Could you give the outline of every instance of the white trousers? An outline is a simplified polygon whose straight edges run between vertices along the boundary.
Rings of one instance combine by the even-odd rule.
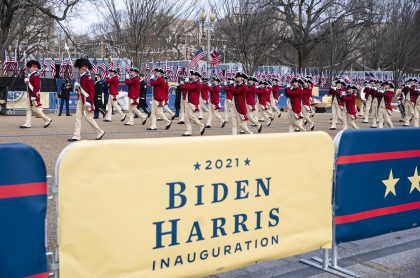
[[[393,128],[393,124],[390,117],[390,114],[383,103],[382,101],[381,106],[378,111],[378,126],[379,128],[383,128],[384,126],[385,123],[388,127]]]
[[[311,107],[307,108],[305,105],[301,105],[303,106],[302,109],[303,118],[309,123],[311,128],[314,126],[314,122],[312,120],[310,116],[311,116],[312,111]]]
[[[225,98],[224,109],[224,118],[226,122],[228,121],[229,117],[229,115],[232,115],[232,108],[233,110],[232,100],[226,99]]]
[[[84,107],[81,99],[80,98],[77,102],[77,107],[75,117],[75,127],[74,134],[72,138],[80,140],[81,138],[81,122],[83,115],[89,124],[94,130],[97,134],[98,136],[102,134],[103,130],[101,129],[93,118],[93,112],[89,112],[89,109],[88,109]]]
[[[120,106],[118,105],[118,101],[116,100],[114,101],[112,95],[109,95],[107,107],[107,113],[105,117],[105,120],[111,121],[112,119],[112,108],[114,108],[114,110],[118,112],[122,119],[125,115],[122,111]]]
[[[252,111],[253,107],[252,105],[247,105],[247,114],[249,121],[258,127],[261,125],[258,120],[258,107],[257,109],[256,105],[254,111]]]
[[[263,118],[266,122],[267,126],[271,121],[269,114],[266,112],[269,111],[265,109],[261,104],[257,104],[258,106],[258,114],[263,117]]]
[[[148,117],[137,109],[137,104],[135,105],[133,105],[133,102],[137,102],[138,100],[129,99],[129,109],[128,120],[126,123],[126,124],[133,125],[134,123],[134,115],[136,115],[143,120],[147,118]]]
[[[414,109],[414,118],[415,120],[414,125],[415,127],[419,127],[420,110],[420,96],[418,96],[416,102]]]
[[[186,101],[182,98],[181,97],[180,106],[179,121],[181,122],[185,122],[185,107]]]
[[[206,124],[207,126],[211,126],[213,116],[218,120],[219,120],[222,125],[224,123],[224,119],[223,119],[215,105],[211,104],[210,103],[210,108],[208,114],[207,122]]]
[[[156,125],[157,119],[158,117],[162,119],[168,124],[170,124],[171,121],[169,120],[163,112],[163,107],[161,106],[159,106],[159,102],[155,100],[152,100],[151,111],[151,119],[152,123],[150,127],[150,128],[155,129],[156,129]]]
[[[294,132],[296,127],[297,128],[302,132],[304,132],[307,130],[303,127],[302,123],[302,119],[297,119],[294,112],[291,108],[288,109],[289,127],[289,132]]]
[[[192,134],[192,123],[200,127],[201,129],[204,128],[204,124],[199,120],[198,119],[195,113],[195,105],[194,105],[190,103],[186,103],[185,106],[185,122],[187,129],[186,133],[183,134]]]
[[[247,125],[247,121],[245,121],[241,118],[244,117],[237,111],[235,106],[232,105],[232,109],[233,108],[231,113],[232,121],[232,133],[233,135],[237,135],[238,131],[238,127],[243,131],[248,134],[253,134],[253,132],[248,129]]]
[[[332,123],[331,128],[336,128],[336,126],[339,119],[343,123],[342,110],[338,102],[337,97],[335,97],[332,103]]]
[[[197,117],[202,118],[203,118],[203,112],[207,112],[208,114],[209,110],[209,109],[206,103],[205,104],[205,100],[200,96],[199,103],[199,116]]]
[[[34,106],[31,106],[30,99],[30,97],[27,98],[26,109],[26,120],[24,126],[31,127],[32,112],[33,112],[44,120],[45,123],[49,122],[51,119],[49,118],[43,113],[42,108]]]
[[[356,124],[355,121],[351,115],[346,111],[346,107],[344,105],[344,109],[342,109],[343,125],[343,130],[348,128],[349,124],[352,128],[356,129],[359,129]]]
[[[406,100],[404,103],[405,111],[406,115],[405,117],[405,121],[404,125],[409,125],[410,123],[410,121],[413,117],[415,112],[414,109],[414,104],[410,101],[412,100]],[[409,96],[408,94],[407,96]]]
[[[163,107],[163,109],[164,111],[169,113],[171,116],[171,118],[176,114],[169,108],[168,104],[165,104]]]
[[[378,115],[378,102],[377,98],[375,98],[372,100],[371,109],[372,125],[372,127],[377,127]]]
[[[369,94],[367,101],[366,99],[366,101],[365,105],[366,103],[364,114],[364,122],[368,122],[369,121],[369,117],[371,112],[372,98]]]

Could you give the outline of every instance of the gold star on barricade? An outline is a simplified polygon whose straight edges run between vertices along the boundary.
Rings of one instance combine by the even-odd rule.
[[[418,171],[416,166],[413,176],[407,178],[409,179],[411,183],[410,194],[411,194],[414,189],[417,189],[420,193],[420,176],[418,175]]]
[[[386,187],[386,188],[384,199],[389,193],[393,193],[395,197],[396,195],[395,186],[399,180],[399,178],[396,178],[394,179],[392,171],[392,168],[390,171],[389,178],[386,180],[382,180],[382,182]]]

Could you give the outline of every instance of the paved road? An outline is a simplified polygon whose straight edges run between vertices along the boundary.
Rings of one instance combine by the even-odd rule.
[[[420,277],[420,227],[409,230],[390,234],[365,240],[343,244],[339,246],[340,264],[355,272],[359,273],[364,277]],[[0,143],[22,142],[31,145],[40,152],[46,164],[48,173],[53,176],[56,161],[62,149],[69,144],[66,139],[72,136],[74,124],[74,117],[58,116],[54,115],[51,127],[47,129],[42,128],[42,120],[33,118],[33,128],[22,130],[17,127],[24,122],[24,116],[0,116]],[[320,255],[320,251],[298,256],[257,264],[237,270],[211,277],[229,278],[250,277],[334,277],[329,274],[324,274],[320,271],[302,264],[298,262],[300,258],[309,258],[314,255]],[[168,137],[179,137],[185,130],[185,126],[174,124],[170,131],[164,131],[164,122],[158,122],[158,131],[146,131],[147,126],[141,126],[140,121],[136,118],[136,126],[132,127],[123,126],[115,115],[112,123],[97,122],[106,132],[104,139],[141,138]],[[49,244],[50,248],[54,246],[56,226],[56,220],[55,201],[49,203],[48,218]],[[331,114],[325,113],[315,115],[316,130],[322,130],[334,137],[337,132],[328,130]],[[263,133],[288,132],[287,121],[285,115],[281,118],[275,120],[272,126],[263,128]],[[207,131],[205,136],[228,135],[231,131],[229,123],[224,129],[215,126]],[[83,139],[92,140],[95,136],[87,123],[83,121],[82,134]],[[393,120],[395,126],[400,126],[398,113],[394,113]],[[370,125],[364,124],[358,119],[357,124],[362,128],[366,128]],[[193,134],[199,136],[198,129],[194,129]]]

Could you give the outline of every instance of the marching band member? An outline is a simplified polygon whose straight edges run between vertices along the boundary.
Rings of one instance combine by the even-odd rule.
[[[247,116],[249,120],[253,123],[253,126],[256,126],[258,130],[258,133],[261,133],[262,128],[262,124],[258,122],[258,118],[256,104],[256,92],[257,90],[255,85],[258,80],[254,77],[249,77],[248,81],[248,85],[246,97],[247,111]]]
[[[265,81],[261,80],[258,87],[257,88],[256,93],[258,97],[258,113],[265,119],[266,125],[266,126],[270,126],[272,121],[272,120],[268,113],[266,113],[267,107],[266,108],[267,100],[267,89],[268,83]]]
[[[341,103],[342,101],[344,107],[343,122],[343,129],[347,129],[348,128],[348,124],[355,129],[359,129],[355,123],[355,120],[357,116],[356,101],[356,94],[357,88],[354,84],[351,84],[347,85],[347,91],[343,90],[344,91],[340,91],[340,95]]]
[[[181,96],[180,107],[180,111],[179,122],[178,120],[177,124],[185,124],[185,120],[186,106],[187,101],[186,96],[187,98],[188,91],[182,89],[183,86],[180,86],[184,83],[183,78],[185,77],[180,77],[178,81],[179,85],[179,89],[181,90]]]
[[[365,86],[363,90],[365,99],[364,119],[362,122],[363,123],[368,123],[369,121],[369,116],[371,112],[372,98],[372,94],[371,96],[370,91],[372,87],[371,82],[372,84],[372,80],[368,83],[369,82],[365,82]]]
[[[188,76],[185,80],[181,85],[181,89],[187,92],[186,97],[187,101],[185,105],[185,123],[187,127],[187,131],[181,136],[192,136],[192,123],[193,123],[200,127],[200,135],[204,135],[206,129],[204,124],[199,120],[195,114],[197,112],[199,112],[200,97],[201,87],[199,80],[201,78],[201,74],[196,71],[190,71],[191,79],[190,83]]]
[[[395,85],[391,82],[385,81],[380,85],[384,88],[378,91],[378,116],[379,128],[383,128],[384,126],[384,122],[389,126],[387,127],[393,128],[393,125],[391,120],[390,117],[392,114],[392,108],[391,104],[394,93],[395,92],[390,89],[394,89]]]
[[[415,95],[412,96],[412,98],[414,101],[413,103],[415,104],[414,111],[414,125],[415,127],[419,127],[420,109],[420,96],[419,98],[420,93],[420,89],[418,88],[416,88],[414,92],[415,92]]]
[[[155,72],[151,77],[150,81],[150,85],[153,86],[153,96],[151,114],[152,125],[146,130],[156,130],[156,123],[158,116],[166,122],[166,126],[165,129],[167,130],[171,127],[172,121],[167,118],[163,111],[163,107],[165,100],[165,93],[166,83],[163,77],[165,73],[164,69],[159,68],[155,68],[154,71]]]
[[[224,111],[224,119],[227,123],[230,115],[232,114],[232,102],[233,96],[231,93],[231,87],[234,86],[235,80],[232,78],[228,78],[226,83],[225,81],[225,85],[224,88],[226,95],[225,94]]]
[[[274,116],[273,109],[271,105],[272,91],[272,83],[268,80],[267,79],[265,80],[267,84],[266,87],[266,97],[265,95],[266,103],[266,108],[265,112],[269,115],[271,122],[274,120]]]
[[[303,82],[302,97],[302,102],[303,106],[302,111],[303,119],[310,124],[310,130],[313,131],[315,127],[314,123],[311,119],[310,117],[311,117],[312,110],[310,98],[311,98],[311,90],[310,86],[309,79],[303,79],[304,83]]]
[[[206,128],[211,128],[211,124],[213,115],[221,122],[221,128],[225,128],[226,122],[222,117],[218,111],[220,108],[219,104],[220,92],[220,87],[221,79],[217,77],[213,77],[213,85],[208,87],[208,89],[210,93],[210,107],[206,125]]]
[[[413,78],[408,78],[407,82],[409,86],[408,90],[405,91],[405,99],[404,104],[406,116],[405,118],[405,122],[403,126],[406,127],[410,126],[410,122],[412,119],[414,115],[414,106],[415,102],[413,102],[413,99],[416,99],[415,92],[416,87],[417,79]]]
[[[32,111],[38,116],[44,120],[44,128],[46,128],[51,124],[52,120],[45,115],[42,110],[42,105],[40,101],[40,88],[41,84],[40,75],[38,71],[41,67],[38,61],[34,60],[31,60],[27,62],[26,66],[29,72],[28,77],[23,80],[27,85],[27,91],[26,114],[26,119],[25,124],[21,125],[20,128],[31,128]]]
[[[79,58],[75,62],[74,66],[79,69],[80,78],[80,83],[75,82],[74,86],[77,92],[77,107],[75,117],[75,126],[74,135],[67,141],[80,141],[81,139],[80,132],[81,134],[81,122],[83,115],[89,124],[97,133],[96,140],[100,140],[104,137],[105,132],[101,129],[93,118],[94,104],[94,83],[90,76],[90,70],[92,70],[92,65],[88,59]]]
[[[373,83],[373,86],[370,91],[370,95],[372,96],[371,113],[372,120],[372,124],[371,128],[377,128],[378,114],[378,95],[379,97],[378,91],[380,86],[380,82],[377,78]]]
[[[289,132],[294,132],[295,127],[299,129],[299,131],[305,132],[306,130],[302,125],[302,114],[301,110],[302,100],[302,89],[299,87],[304,83],[300,78],[294,77],[290,85],[287,86],[285,92],[285,96],[288,97],[287,105],[288,105],[289,128]]]
[[[402,89],[398,95],[397,97],[398,101],[398,106],[400,113],[400,118],[399,122],[401,122],[405,123],[405,116],[406,118],[404,103],[404,98],[407,92],[408,89],[409,91],[409,85],[404,82],[402,85]]]
[[[278,118],[282,117],[281,116],[281,112],[278,106],[279,100],[279,95],[280,89],[279,80],[276,78],[274,78],[273,81],[272,93],[271,98],[271,105],[277,115]]]
[[[118,103],[117,98],[117,96],[119,92],[118,87],[119,89],[119,77],[116,69],[110,69],[109,72],[109,76],[105,81],[109,86],[109,94],[112,96],[108,99],[107,110],[107,114],[104,120],[106,122],[111,122],[112,120],[112,107],[121,117],[121,122],[125,121],[126,117]]]
[[[336,130],[336,126],[339,119],[343,123],[343,119],[341,111],[340,99],[339,97],[343,88],[344,85],[345,87],[345,83],[343,79],[338,79],[331,87],[328,94],[332,96],[331,106],[332,112],[332,124],[330,128],[330,130]]]
[[[137,107],[139,98],[140,98],[140,79],[138,75],[139,74],[139,70],[135,67],[130,69],[128,75],[127,73],[125,83],[128,87],[129,107],[128,121],[123,125],[132,126],[134,125],[134,115],[136,115],[143,120],[141,125],[145,125],[145,124],[147,120],[147,116],[139,111]]]
[[[140,94],[139,103],[137,107],[137,109],[141,109],[140,108],[146,113],[148,118],[150,118],[151,114],[152,113],[148,110],[147,97],[147,83],[145,79],[145,77],[143,73],[141,73],[138,75],[140,79]]]
[[[310,105],[313,101],[313,89],[314,85],[312,80],[312,76],[307,75],[305,78],[306,78],[307,83],[310,90],[309,89],[310,94],[309,101]],[[310,113],[310,117],[314,117],[315,115],[315,109],[312,109],[312,106],[310,106],[311,110]]]
[[[164,76],[165,82],[165,100],[163,106],[163,110],[167,112],[171,115],[171,120],[174,120],[175,118],[175,114],[169,107],[169,85],[168,81],[169,77],[166,75]]]
[[[203,111],[209,113],[210,110],[207,105],[209,104],[209,87],[208,83],[209,79],[205,77],[202,78],[201,87],[200,101],[199,110],[199,114],[198,119],[201,120],[203,119]]]
[[[244,81],[248,79],[248,77],[246,74],[241,72],[237,72],[235,77],[236,79],[236,85],[231,87],[231,92],[233,96],[232,123],[232,134],[237,136],[238,127],[244,132],[248,134],[254,134],[247,128],[247,119],[248,121],[247,112],[246,101],[247,87]]]

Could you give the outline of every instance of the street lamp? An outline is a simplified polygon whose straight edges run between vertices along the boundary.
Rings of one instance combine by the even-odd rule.
[[[210,48],[211,38],[214,32],[215,28],[216,16],[211,13],[208,17],[204,9],[200,14],[200,19],[202,27],[202,31],[203,37],[207,37],[207,77],[210,78],[210,60],[211,62]]]

